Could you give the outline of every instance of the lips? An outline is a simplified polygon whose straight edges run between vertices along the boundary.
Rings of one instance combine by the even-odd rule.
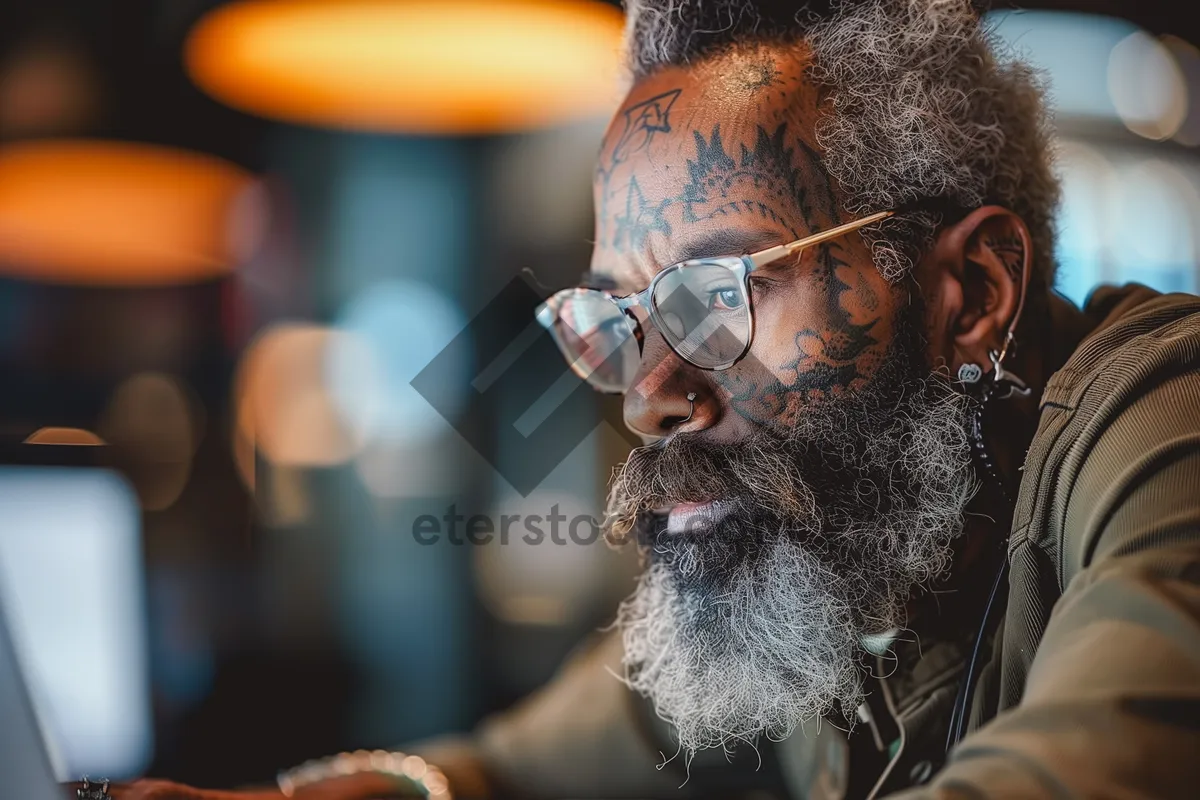
[[[716,525],[734,509],[734,503],[727,501],[715,500],[702,503],[682,503],[671,508],[667,517],[667,534],[674,534],[697,533],[708,529]]]

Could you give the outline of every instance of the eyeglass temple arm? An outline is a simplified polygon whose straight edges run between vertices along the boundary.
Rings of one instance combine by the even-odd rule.
[[[883,211],[835,227],[785,245],[779,245],[747,256],[756,269],[807,248],[841,236],[865,226],[895,215],[895,211]]]

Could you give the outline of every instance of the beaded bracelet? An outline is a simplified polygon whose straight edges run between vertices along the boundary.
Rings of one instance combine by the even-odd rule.
[[[375,773],[399,779],[406,789],[411,789],[428,800],[453,800],[447,780],[441,771],[418,756],[380,750],[372,751],[359,750],[352,753],[345,752],[328,758],[312,760],[292,769],[279,773],[277,783],[283,795],[291,798],[298,789],[323,781],[356,774]]]

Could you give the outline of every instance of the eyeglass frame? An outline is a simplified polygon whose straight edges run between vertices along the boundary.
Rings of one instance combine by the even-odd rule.
[[[707,371],[722,371],[728,369],[745,357],[753,343],[755,328],[751,288],[747,280],[752,272],[787,257],[796,255],[810,248],[893,216],[898,212],[889,210],[875,213],[793,241],[741,256],[707,257],[687,260],[673,264],[659,271],[644,290],[627,295],[615,296],[601,289],[582,287],[561,290],[550,297],[538,310],[536,317],[551,334],[562,351],[563,346],[553,324],[559,320],[561,306],[568,296],[598,292],[615,305],[623,315],[633,321],[632,329],[641,355],[643,350],[644,334],[640,320],[631,311],[639,307],[644,308],[651,323],[660,331],[664,330],[664,323],[653,300],[654,290],[666,275],[685,268],[703,265],[725,267],[733,273],[739,282],[746,301],[749,327],[744,347],[736,357],[720,365],[710,367],[698,364],[682,352],[664,335],[664,340],[673,353],[694,367]],[[627,389],[616,392],[605,392],[592,384],[593,388],[607,394],[623,394]],[[553,313],[553,318],[543,318],[546,311]]]

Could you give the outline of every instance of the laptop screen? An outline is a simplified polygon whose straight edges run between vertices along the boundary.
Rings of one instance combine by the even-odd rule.
[[[115,473],[95,467],[32,467],[0,467],[0,599],[30,697],[56,758],[57,778],[70,781],[84,775],[117,779],[134,776],[146,769],[153,748],[139,505],[132,488]]]

